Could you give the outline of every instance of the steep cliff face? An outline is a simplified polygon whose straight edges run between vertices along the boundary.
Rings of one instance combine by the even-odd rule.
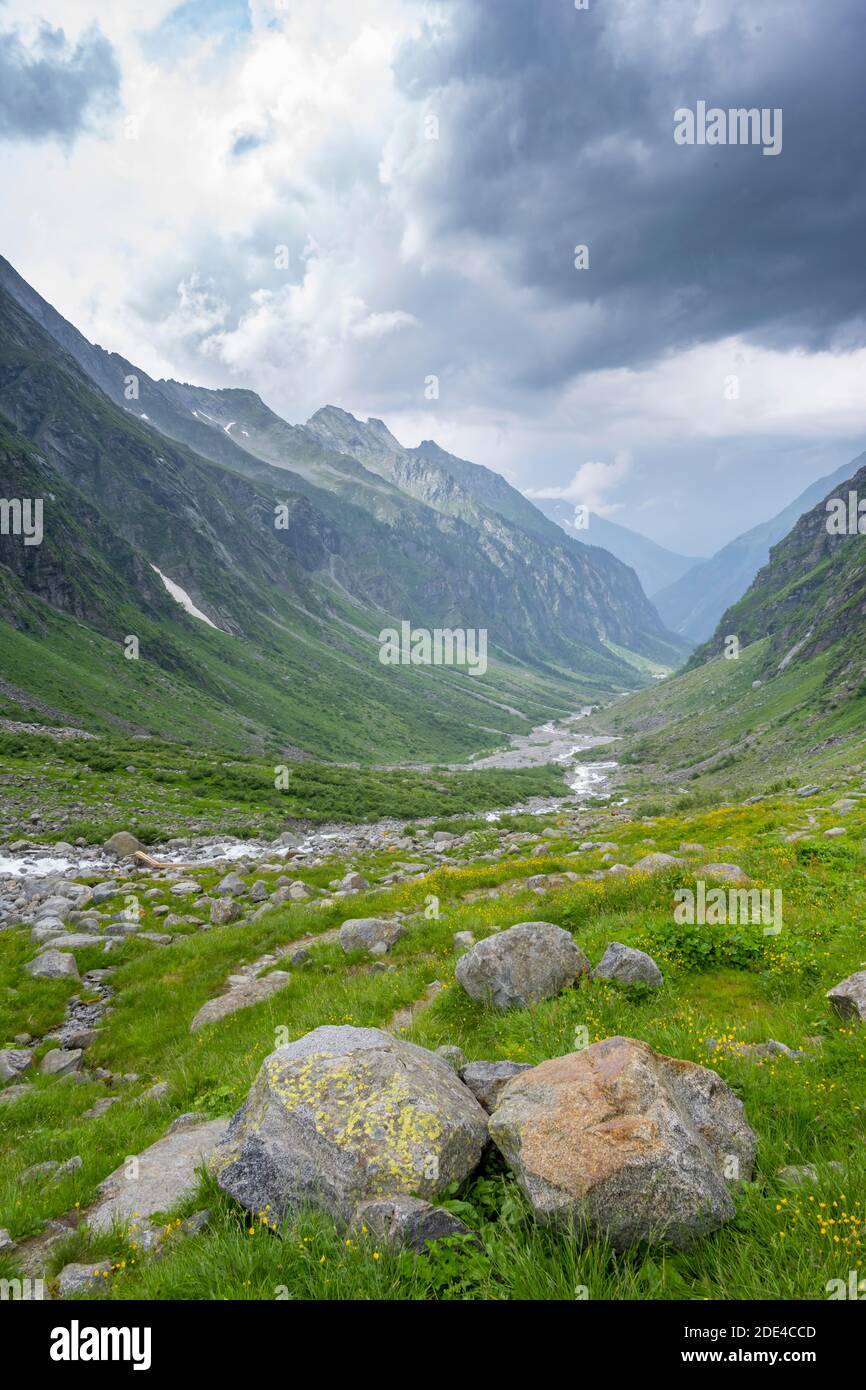
[[[742,647],[768,637],[763,659],[767,677],[793,666],[802,666],[818,655],[835,648],[830,674],[859,661],[866,627],[866,535],[845,530],[841,535],[832,524],[828,501],[838,498],[847,527],[849,495],[866,502],[866,455],[862,455],[850,465],[850,476],[835,483],[828,495],[801,516],[788,534],[771,550],[769,563],[763,567],[742,599],[725,613],[712,639],[695,653],[691,665],[700,664],[718,654],[726,636],[736,634]]]
[[[602,642],[611,642],[660,661],[675,665],[687,647],[667,632],[632,570],[598,547],[577,546],[498,475],[447,453],[431,442],[410,451],[402,447],[381,420],[371,419],[365,424],[343,410],[326,406],[309,420],[306,428],[328,448],[348,454],[441,514],[456,517],[478,533],[478,543],[492,564],[508,575],[516,601],[525,595],[526,609],[552,616],[559,627]]]

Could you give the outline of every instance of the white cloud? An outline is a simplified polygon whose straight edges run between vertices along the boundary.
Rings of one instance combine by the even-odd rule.
[[[610,462],[586,462],[577,469],[569,482],[562,486],[551,486],[526,489],[526,495],[535,498],[557,498],[573,502],[579,506],[585,506],[597,514],[604,516],[622,509],[623,503],[608,500],[611,493],[616,493],[631,475],[631,456],[626,453],[620,453]]]

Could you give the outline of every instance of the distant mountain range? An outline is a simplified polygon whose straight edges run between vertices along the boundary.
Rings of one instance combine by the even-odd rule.
[[[745,593],[755,576],[769,558],[771,547],[784,537],[802,515],[850,473],[850,465],[843,465],[833,473],[816,481],[773,518],[756,526],[727,544],[710,559],[698,563],[666,588],[653,592],[653,601],[666,622],[674,631],[697,642],[703,642],[712,634],[723,613]]]
[[[637,532],[613,522],[592,512],[587,512],[585,528],[575,525],[575,505],[560,499],[533,498],[535,507],[561,527],[570,536],[584,545],[600,545],[635,570],[647,595],[651,597],[671,585],[683,575],[702,563],[699,557],[690,557],[673,552]]]
[[[690,645],[666,630],[632,570],[604,549],[577,544],[495,473],[447,454],[432,442],[405,450],[378,419],[363,423],[336,407],[324,407],[304,427],[286,423],[249,390],[215,390],[153,378],[125,359],[88,342],[0,257],[0,494],[45,499],[45,539],[35,547],[10,534],[0,538],[0,715],[17,719],[44,709],[94,730],[114,728],[244,748],[278,748],[340,759],[444,759],[502,742],[506,734],[647,680],[650,669],[680,664]],[[456,668],[384,667],[378,660],[378,631],[404,619],[423,627],[486,628],[491,666],[481,681]],[[124,659],[124,642],[139,637],[140,660]]]
[[[535,506],[578,541],[600,545],[633,568],[667,627],[692,642],[703,643],[712,635],[723,613],[741,598],[769,557],[771,548],[788,533],[800,517],[850,475],[852,465],[846,464],[812,484],[776,515],[731,541],[709,559],[694,559],[672,552],[631,530],[590,513],[588,527],[582,530],[574,525],[575,505],[558,499],[537,499]]]

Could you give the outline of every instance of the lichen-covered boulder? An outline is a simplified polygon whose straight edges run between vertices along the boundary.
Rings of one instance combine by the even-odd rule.
[[[644,983],[655,989],[663,984],[663,975],[655,961],[646,953],[618,942],[608,943],[601,961],[593,971],[593,979],[609,979],[622,984]]]
[[[558,994],[591,968],[589,961],[568,932],[552,924],[543,922],[528,922],[519,924],[481,941],[457,961],[455,973],[458,981],[470,997],[499,1009],[525,1007]]]
[[[427,1199],[468,1178],[479,1162],[487,1140],[487,1116],[447,1063],[427,1050],[376,1029],[325,1025],[267,1056],[246,1100],[233,1118],[216,1156],[219,1185],[249,1210],[257,1212],[268,1206],[277,1216],[305,1205],[327,1210],[340,1222],[348,1222],[359,1203],[376,1197],[409,1194]]]
[[[738,1097],[716,1073],[693,1063],[663,1056],[641,1041],[614,1036],[578,1052],[549,1060],[518,1076],[506,1086],[489,1123],[491,1137],[506,1159],[541,1222],[593,1238],[606,1235],[615,1249],[624,1249],[638,1242],[664,1239],[680,1249],[729,1220],[735,1211],[728,1183],[752,1176],[756,1141]]]

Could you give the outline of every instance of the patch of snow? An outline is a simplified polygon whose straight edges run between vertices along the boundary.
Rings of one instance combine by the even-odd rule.
[[[236,422],[232,421],[223,427],[226,433],[229,433],[232,428]]]
[[[215,623],[195,605],[188,593],[180,586],[163,574],[156,566],[152,565],[152,569],[159,575],[167,591],[178,604],[190,615],[204,622],[216,630],[220,630]]]

